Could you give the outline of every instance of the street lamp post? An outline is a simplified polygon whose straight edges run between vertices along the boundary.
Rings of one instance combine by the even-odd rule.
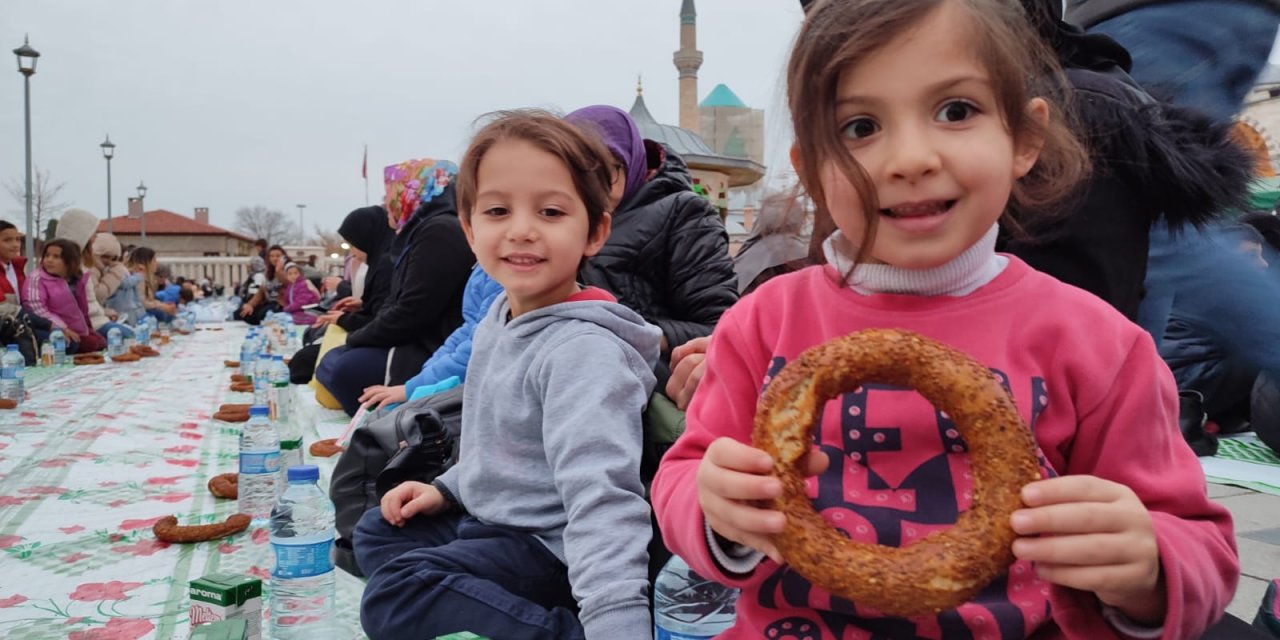
[[[108,232],[113,232],[112,217],[112,198],[111,189],[112,185],[111,174],[111,161],[114,155],[115,144],[110,141],[109,135],[107,135],[105,141],[99,145],[102,150],[103,156],[106,160],[107,178],[107,212]]]
[[[300,234],[299,239],[299,244],[305,244],[305,232],[303,224],[303,212],[307,205],[305,204],[297,204],[299,215],[299,230]]]
[[[37,60],[40,54],[29,46],[28,38],[24,37],[24,45],[12,51],[17,57],[19,72],[24,75],[25,154],[25,218],[26,226],[25,251],[28,261],[28,269],[33,268],[36,261],[32,259],[34,252],[34,239],[37,231],[33,227],[33,202],[31,153],[32,149],[29,79],[35,73]]]
[[[145,196],[147,192],[147,188],[144,182],[140,180],[137,190],[139,201],[139,206],[141,210],[140,217],[140,232],[141,238],[146,239],[145,214]]]

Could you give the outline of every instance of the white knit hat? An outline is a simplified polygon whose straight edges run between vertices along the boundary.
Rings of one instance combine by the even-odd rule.
[[[107,232],[103,232],[98,234],[93,239],[93,254],[96,256],[111,255],[119,258],[122,254],[122,250],[120,242],[113,234]]]
[[[78,247],[83,248],[97,230],[99,219],[91,213],[83,209],[73,208],[64,212],[57,226],[57,237],[67,239],[75,243]]]

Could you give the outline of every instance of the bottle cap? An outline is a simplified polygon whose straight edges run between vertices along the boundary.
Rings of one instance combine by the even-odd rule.
[[[270,410],[268,406],[257,405],[250,407],[250,417],[256,417],[260,416],[265,417],[269,417],[270,413]]]
[[[297,466],[289,467],[287,471],[287,478],[289,483],[302,482],[314,482],[319,480],[319,468],[315,465],[299,465]]]
[[[8,344],[6,348],[7,348],[8,351],[17,351],[19,348],[17,344]]]

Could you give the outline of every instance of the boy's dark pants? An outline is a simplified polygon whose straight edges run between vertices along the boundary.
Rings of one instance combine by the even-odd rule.
[[[412,517],[402,528],[387,523],[377,506],[363,514],[352,536],[357,563],[368,579],[361,605],[361,623],[370,638],[428,639],[463,630],[502,640],[584,639],[567,577],[566,567],[531,534],[488,525],[472,517],[456,513]]]

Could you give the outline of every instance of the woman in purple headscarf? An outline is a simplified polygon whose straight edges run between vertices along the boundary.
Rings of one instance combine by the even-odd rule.
[[[609,290],[623,303],[663,330],[663,355],[658,368],[658,389],[665,388],[670,349],[698,337],[710,335],[721,314],[738,299],[736,278],[728,251],[728,236],[716,207],[693,191],[693,181],[683,160],[670,149],[642,137],[636,124],[626,112],[613,106],[594,105],[567,114],[566,120],[599,135],[617,162],[613,192],[612,232],[605,246],[579,272],[585,283]]]

